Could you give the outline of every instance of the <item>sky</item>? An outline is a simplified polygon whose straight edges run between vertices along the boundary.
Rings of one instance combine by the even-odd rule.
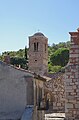
[[[79,0],[0,0],[0,53],[1,53],[5,51],[16,51],[20,49],[24,49],[26,45],[27,47],[28,45],[28,37],[39,31],[43,33],[48,39],[48,44],[51,45],[54,43],[56,44],[60,42],[66,42],[70,40],[70,37],[69,32],[74,31],[76,31],[79,26]]]

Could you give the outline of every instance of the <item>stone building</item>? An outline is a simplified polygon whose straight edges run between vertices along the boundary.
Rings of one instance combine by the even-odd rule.
[[[34,101],[33,88],[33,74],[31,72],[20,69],[10,65],[11,64],[7,64],[1,61],[0,62],[0,120],[16,120],[21,119],[23,113],[28,105],[33,105]]]
[[[45,35],[39,32],[37,33],[36,33],[32,36],[29,37],[29,65],[28,63],[29,67],[29,70],[34,72],[38,74],[44,75],[44,73],[47,73],[48,67],[47,68],[48,64],[48,38],[44,36]]]
[[[32,120],[43,120],[44,118],[44,112],[38,111],[38,109],[42,109],[41,102],[42,104],[42,100],[44,97],[44,81],[45,83],[48,78],[47,78],[43,76],[38,75],[34,73],[17,67],[15,67],[9,64],[5,63],[1,61],[0,62],[0,120]],[[46,106],[46,100],[43,105],[43,110]]]

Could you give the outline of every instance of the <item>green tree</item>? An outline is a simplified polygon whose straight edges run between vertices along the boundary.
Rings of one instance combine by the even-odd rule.
[[[69,49],[65,48],[60,48],[54,52],[50,57],[50,61],[52,64],[53,65],[58,65],[63,67],[64,66],[68,63],[69,57]]]
[[[25,58],[27,61],[27,47],[25,45]]]
[[[57,65],[58,66],[52,66],[50,62],[48,65],[48,71],[49,73],[53,73],[61,71],[62,67]]]
[[[20,67],[24,69],[28,69],[28,67],[26,63],[27,62],[25,58],[13,57],[11,57],[10,61],[12,65],[19,66],[20,64]]]

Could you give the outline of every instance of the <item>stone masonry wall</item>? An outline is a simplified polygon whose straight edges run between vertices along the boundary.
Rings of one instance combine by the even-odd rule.
[[[71,44],[70,53],[70,57],[69,62],[66,68],[65,75],[65,96],[66,100],[65,105],[66,119],[69,120],[79,120],[79,43],[78,45],[79,39],[79,29],[78,32],[70,32],[71,38]]]
[[[64,74],[65,73],[58,72],[60,73],[49,74],[49,76],[53,79],[50,80],[45,83],[45,86],[46,92],[47,90],[50,95],[50,100],[51,98],[50,102],[52,102],[52,108],[50,109],[49,107],[49,111],[60,112],[65,112],[65,96],[64,92],[65,94],[64,83],[64,76],[63,78]]]
[[[29,37],[29,52],[28,50],[29,57],[29,61],[28,66],[29,70],[37,74],[44,75],[44,73],[47,73],[48,67],[47,69],[48,65],[48,47],[47,49],[48,45],[48,38],[47,38],[43,35],[39,36],[37,33],[35,34],[34,35]]]

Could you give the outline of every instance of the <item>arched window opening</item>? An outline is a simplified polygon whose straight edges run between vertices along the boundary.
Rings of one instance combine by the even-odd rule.
[[[34,43],[34,51],[36,51],[36,43]]]
[[[38,47],[39,43],[37,42],[35,42],[34,45],[34,51],[38,52],[36,51],[38,51]]]

